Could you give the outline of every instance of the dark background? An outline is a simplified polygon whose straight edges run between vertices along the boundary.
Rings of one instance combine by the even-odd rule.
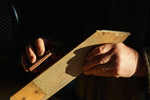
[[[54,33],[57,29],[55,25],[60,20],[60,16],[57,17],[51,16],[51,13],[56,14],[54,13],[58,13],[54,10],[54,6],[53,4],[47,5],[48,2],[44,3],[39,0],[5,0],[7,1],[3,0],[1,1],[0,2],[0,12],[1,10],[0,18],[0,22],[4,22],[5,23],[0,23],[0,32],[1,36],[0,39],[1,44],[0,45],[1,49],[0,56],[0,69],[1,67],[0,74],[0,98],[4,100],[9,100],[10,96],[11,96],[24,86],[38,75],[38,73],[32,73],[30,72],[26,73],[23,69],[22,65],[21,64],[21,54],[26,51],[25,50],[25,46],[29,43],[33,42],[36,38],[41,37],[48,38],[53,41],[57,37],[62,37],[54,34],[56,33]],[[71,83],[71,85],[68,85],[54,96],[61,98],[65,98],[69,97],[72,98],[72,85],[75,83]],[[19,19],[17,20],[12,7],[14,7],[17,12],[18,17]],[[51,1],[56,4],[57,2],[55,1]],[[3,16],[3,13],[7,13],[5,14]],[[52,5],[53,7],[49,6]],[[70,37],[72,34],[71,32]],[[58,10],[60,9],[55,9]],[[59,20],[56,19],[58,18]],[[5,26],[4,28],[2,27]]]

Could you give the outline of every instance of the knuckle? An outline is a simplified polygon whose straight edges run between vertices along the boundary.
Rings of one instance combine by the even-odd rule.
[[[103,45],[99,47],[99,52],[104,52],[105,50],[105,45]]]
[[[111,50],[113,46],[111,45],[113,44],[107,43],[109,44],[104,44],[99,47],[99,49],[101,53],[105,53]]]

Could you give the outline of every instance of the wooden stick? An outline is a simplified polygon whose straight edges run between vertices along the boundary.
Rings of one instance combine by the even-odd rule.
[[[82,73],[81,65],[83,64],[86,55],[89,51],[90,50],[98,45],[106,43],[114,43],[123,42],[130,34],[131,33],[114,31],[100,30],[102,31],[97,31],[92,35],[75,48],[66,55],[52,66],[42,73],[29,83],[23,88],[11,97],[10,100],[46,100],[61,89],[62,88]]]
[[[43,55],[46,55],[40,59],[39,60],[35,62],[36,63],[32,65],[29,69],[29,71],[33,71],[35,69],[42,63],[49,57],[53,54],[48,50],[49,51],[45,51],[47,52]]]

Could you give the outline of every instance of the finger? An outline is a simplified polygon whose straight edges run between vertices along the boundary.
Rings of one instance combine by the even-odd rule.
[[[91,60],[93,61],[85,62],[82,66],[83,71],[89,70],[90,69],[95,66],[99,65],[99,63],[95,60]]]
[[[86,60],[89,61],[93,59],[97,56],[103,54],[104,54],[110,51],[114,46],[113,44],[105,44],[103,45],[102,45],[96,48],[87,55]]]
[[[35,44],[37,52],[37,53],[39,57],[43,55],[45,51],[45,44],[43,39],[41,38],[39,38],[35,40]]]
[[[104,70],[106,71],[96,72],[98,73],[94,73],[92,74],[96,76],[109,77],[114,77],[119,78],[119,75],[114,71],[116,70]]]
[[[112,70],[107,70],[109,71],[104,71],[100,73],[94,73],[92,74],[96,76],[109,77],[118,77],[118,75],[116,75],[116,73]]]
[[[26,46],[26,53],[28,58],[31,63],[34,63],[36,60],[36,55],[31,44],[30,44]]]
[[[98,66],[91,68],[91,69],[84,72],[85,75],[93,75],[98,76],[111,77],[115,77],[116,76],[116,72],[112,69],[112,67],[107,69],[106,71],[106,68],[103,66]]]
[[[85,71],[91,69],[93,67],[98,66],[96,65],[101,65],[105,64],[109,62],[112,56],[112,53],[110,52],[96,57],[94,59],[84,63],[82,67],[83,67],[83,71],[84,69]]]

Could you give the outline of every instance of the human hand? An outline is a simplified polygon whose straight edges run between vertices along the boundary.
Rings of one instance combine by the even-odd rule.
[[[58,46],[59,45],[57,45],[54,43],[46,39],[40,38],[36,39],[33,43],[27,45],[26,48],[26,52],[22,54],[21,59],[22,64],[25,71],[28,72],[30,67],[34,64],[40,59],[41,59],[47,50],[47,49],[50,50],[50,51],[52,55],[43,63],[34,70],[31,72],[40,72],[44,71],[48,67],[54,63],[59,59],[63,56],[62,55],[61,51]]]
[[[142,69],[140,68],[145,69],[145,66],[141,65],[142,58],[141,60],[140,57],[139,53],[135,50],[129,47],[122,43],[118,43],[116,44],[104,44],[99,46],[89,53],[86,58],[86,62],[83,65],[83,71],[85,75],[93,75],[97,76],[112,77],[123,77],[140,76],[144,76],[145,74],[146,71],[145,70],[140,70]],[[144,71],[145,71],[145,72],[141,72]]]

